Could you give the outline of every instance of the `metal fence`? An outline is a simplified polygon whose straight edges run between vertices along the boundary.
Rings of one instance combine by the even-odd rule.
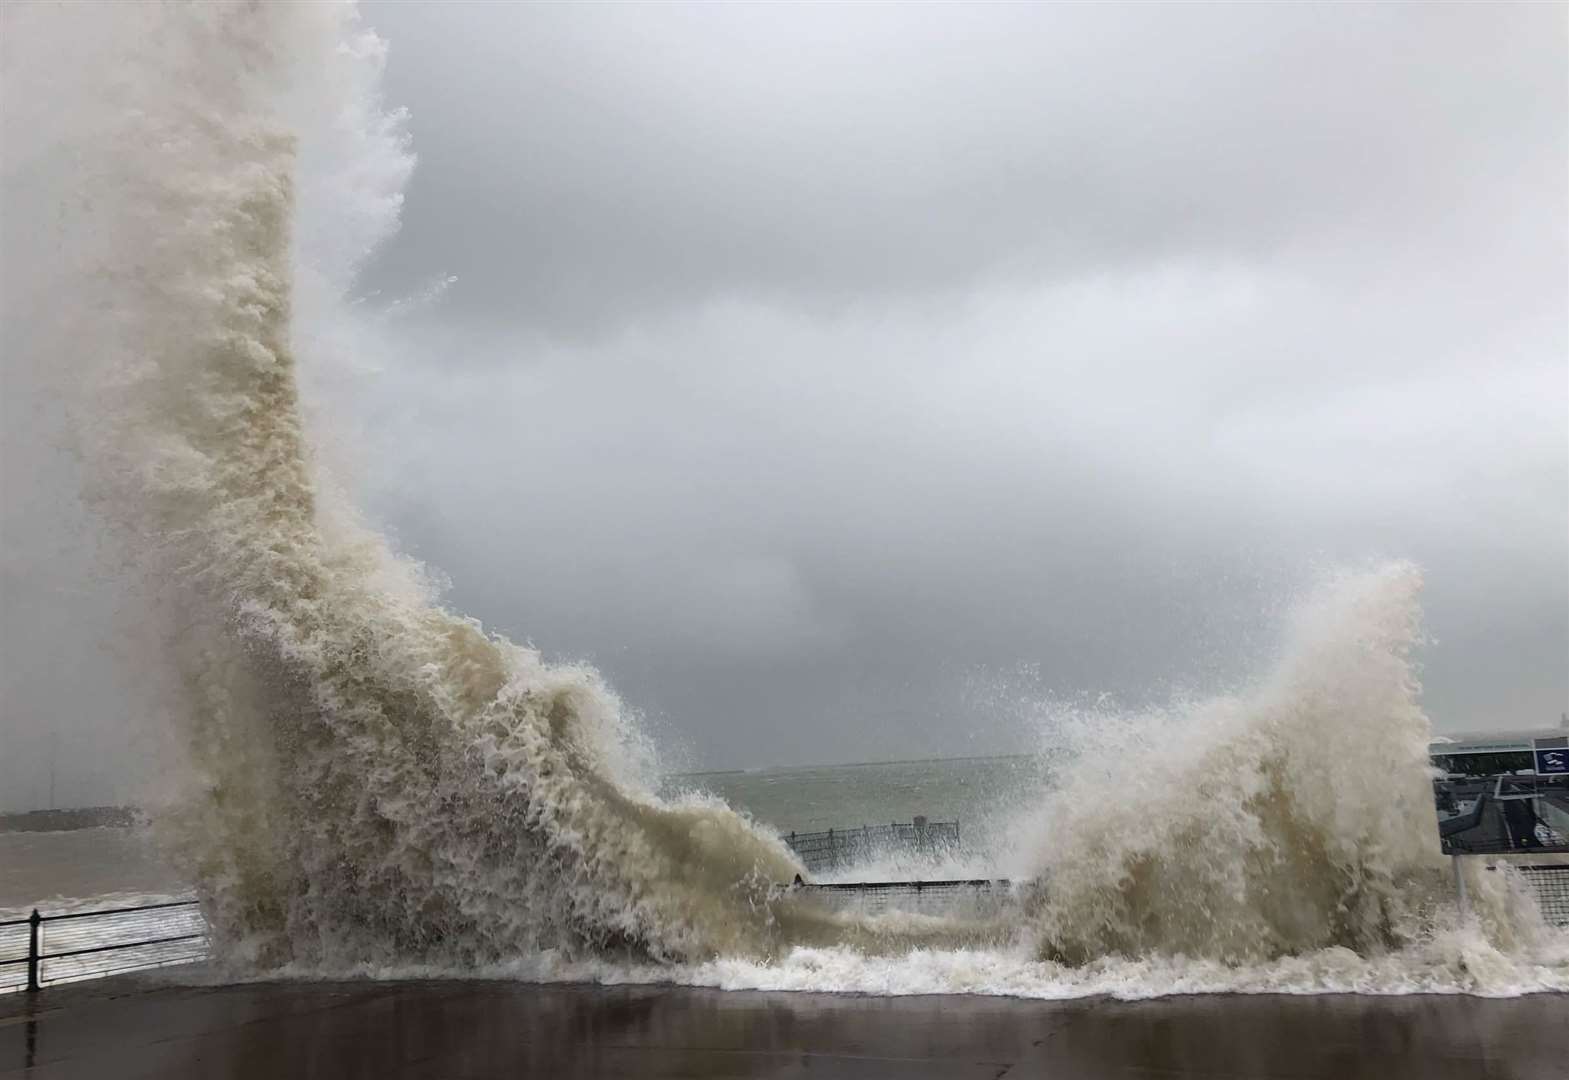
[[[204,959],[208,950],[208,930],[196,901],[176,901],[157,904],[43,916],[35,909],[29,918],[0,922],[0,992],[25,990],[36,991],[45,985]]]
[[[794,893],[807,896],[831,910],[866,915],[877,915],[895,911],[943,917],[961,916],[978,917],[995,915],[1014,902],[1016,893],[1012,882],[1004,879],[963,879],[930,881],[837,883],[820,884],[798,883],[791,888]]]
[[[1517,865],[1512,868],[1522,873],[1530,884],[1545,921],[1559,927],[1569,928],[1569,865]]]
[[[959,822],[929,822],[918,816],[913,822],[872,825],[807,833],[791,833],[784,837],[787,844],[809,871],[814,873],[841,867],[883,852],[894,851],[937,852],[957,846],[959,842]]]

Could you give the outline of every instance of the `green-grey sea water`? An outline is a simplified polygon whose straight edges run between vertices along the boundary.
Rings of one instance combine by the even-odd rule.
[[[992,847],[992,841],[1038,797],[1045,783],[1043,766],[1037,757],[1000,756],[694,773],[672,776],[666,779],[665,791],[697,790],[712,793],[784,834],[912,821],[918,815],[933,821],[959,821],[963,847],[973,852]]]

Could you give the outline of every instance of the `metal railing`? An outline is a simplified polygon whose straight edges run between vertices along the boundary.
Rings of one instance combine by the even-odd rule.
[[[1517,865],[1511,868],[1524,874],[1531,887],[1539,908],[1545,921],[1558,927],[1569,928],[1569,865]]]
[[[804,894],[832,910],[867,915],[876,915],[894,911],[939,916],[995,914],[1018,897],[1013,882],[1006,879],[971,879],[820,883],[809,883],[798,880],[786,889],[793,893]]]
[[[0,922],[0,992],[24,990],[34,993],[46,984],[98,977],[127,971],[189,962],[207,957],[209,935],[196,900],[68,913],[44,916],[35,908],[28,918]]]
[[[957,846],[960,838],[959,822],[929,822],[918,816],[913,822],[872,825],[807,833],[791,832],[784,837],[786,843],[810,872],[817,872],[846,865],[879,852],[895,850],[930,852]]]

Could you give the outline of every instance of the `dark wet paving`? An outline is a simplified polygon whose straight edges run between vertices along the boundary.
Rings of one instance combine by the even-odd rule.
[[[143,975],[0,998],[0,1078],[348,1078],[587,1077],[671,1078],[774,1077],[994,1080],[1001,1078],[1354,1078],[1433,1080],[1481,1077],[1560,1080],[1569,1075],[1569,997],[1548,995],[1496,1000],[1463,997],[1207,996],[1124,1003],[1101,1000],[1052,1003],[977,997],[878,998],[819,994],[728,992],[657,987],[539,986],[512,982],[276,983],[210,987],[168,985]]]

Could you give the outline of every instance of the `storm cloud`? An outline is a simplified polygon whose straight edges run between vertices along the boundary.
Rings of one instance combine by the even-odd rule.
[[[403,550],[448,576],[450,605],[560,657],[590,659],[646,717],[676,764],[726,767],[1020,750],[1036,738],[1029,701],[1109,693],[1130,704],[1231,686],[1267,660],[1278,608],[1321,568],[1398,555],[1427,571],[1426,707],[1440,730],[1551,725],[1569,704],[1569,17],[1557,6],[718,6],[365,4],[363,19],[389,42],[386,102],[406,109],[419,164],[408,187],[402,229],[361,274],[352,357],[312,376],[318,428],[332,430],[340,475]],[[7,494],[7,643],[60,567]],[[69,674],[7,670],[7,725]],[[21,455],[8,413],[6,456]]]

